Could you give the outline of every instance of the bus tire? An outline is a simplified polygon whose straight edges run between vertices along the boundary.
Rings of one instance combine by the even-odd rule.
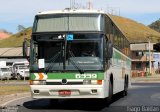
[[[109,94],[107,98],[107,104],[110,105],[111,101],[112,103],[113,93],[113,85],[110,80],[109,85],[109,90],[108,94]]]
[[[127,78],[125,78],[124,85],[123,96],[127,96],[128,92],[128,83]]]

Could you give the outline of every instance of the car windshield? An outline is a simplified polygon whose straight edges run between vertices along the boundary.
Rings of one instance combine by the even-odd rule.
[[[9,68],[1,68],[2,71],[5,72],[9,71]]]
[[[19,66],[19,69],[28,69],[28,67],[26,66]]]
[[[33,65],[36,66],[35,64],[38,62],[38,59],[45,59],[45,70],[53,71],[58,70],[77,70],[77,66],[79,69],[86,70],[102,70],[103,68],[103,39],[101,34],[61,34],[57,35],[58,34],[47,37],[53,37],[49,39],[47,39],[42,36],[38,36],[35,40],[36,41],[33,45],[32,51],[31,51],[34,58],[33,61],[34,62]],[[59,38],[64,38],[62,39]],[[57,36],[57,40],[56,38]]]

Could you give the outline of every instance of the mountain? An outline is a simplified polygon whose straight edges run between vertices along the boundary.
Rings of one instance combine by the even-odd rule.
[[[160,41],[160,33],[150,28],[149,27],[135,21],[130,19],[118,16],[113,15],[109,15],[114,22],[127,38],[131,43],[144,42],[148,42],[148,38],[150,38],[151,42],[153,42],[158,43],[156,42]],[[1,40],[0,41],[0,48],[5,47],[17,47],[22,46],[22,45],[24,38],[26,38],[30,39],[32,31],[32,28],[28,28],[14,35],[12,35],[8,38]]]
[[[135,21],[130,19],[118,16],[109,15],[115,23],[123,33],[128,39],[131,43],[144,42],[148,42],[148,38],[150,38],[150,41],[156,43],[160,40],[160,33],[150,28],[149,27]]]
[[[22,44],[24,40],[24,38],[26,38],[30,39],[32,30],[31,28],[28,28],[16,34],[12,35],[8,38],[1,40],[0,41],[0,48],[11,47],[17,47],[22,46]]]
[[[4,30],[0,30],[0,40],[5,39],[11,36],[11,33],[8,33],[8,32]]]
[[[150,24],[149,27],[159,32],[160,32],[160,19]]]

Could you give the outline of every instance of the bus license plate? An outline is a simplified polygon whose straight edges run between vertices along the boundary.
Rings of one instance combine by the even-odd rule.
[[[60,90],[59,93],[59,95],[66,96],[67,96],[71,95],[71,91],[69,90]]]

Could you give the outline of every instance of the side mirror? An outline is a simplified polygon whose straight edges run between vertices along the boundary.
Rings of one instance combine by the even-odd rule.
[[[105,47],[106,56],[107,60],[108,59],[112,58],[113,54],[113,45],[111,41],[109,39],[106,43],[106,49]]]
[[[29,62],[29,51],[28,44],[27,40],[24,40],[23,45],[22,52],[23,50],[23,55]]]

